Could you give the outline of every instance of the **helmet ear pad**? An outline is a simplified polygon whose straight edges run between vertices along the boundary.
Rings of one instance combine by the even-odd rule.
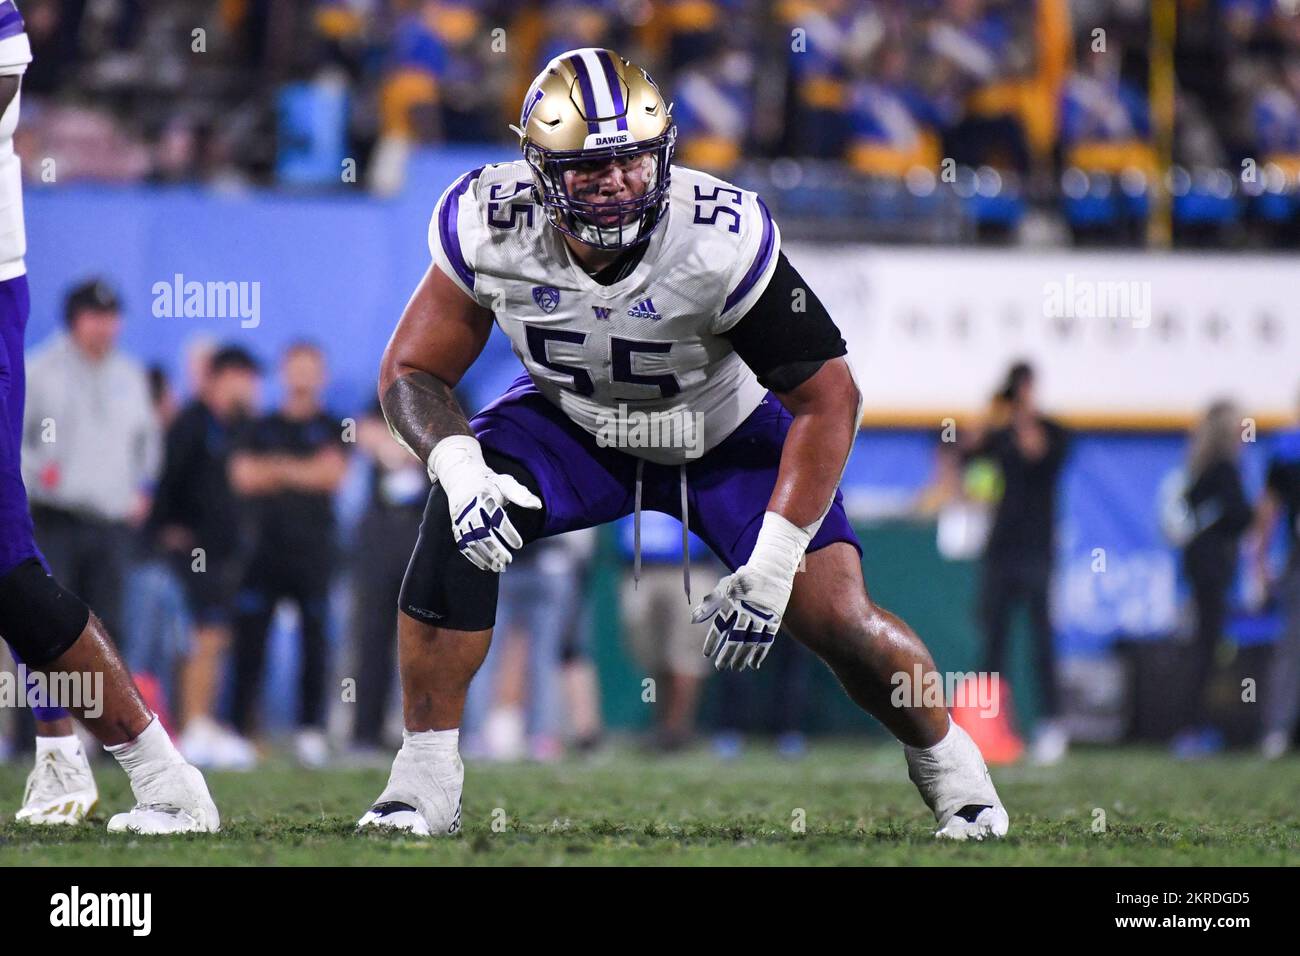
[[[613,250],[625,249],[647,241],[665,217],[670,199],[671,167],[675,149],[676,127],[671,122],[665,132],[651,140],[610,147],[564,151],[548,150],[525,139],[522,145],[525,158],[533,175],[535,190],[550,224],[561,232],[592,246]],[[641,196],[615,203],[595,203],[578,199],[569,193],[565,172],[578,164],[598,163],[645,153],[655,160],[654,177]],[[618,213],[616,225],[600,225],[597,220]]]

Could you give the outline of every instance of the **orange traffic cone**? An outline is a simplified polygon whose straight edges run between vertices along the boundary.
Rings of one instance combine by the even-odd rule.
[[[1025,746],[1023,739],[1015,731],[1012,716],[1012,697],[1009,685],[1000,679],[985,686],[993,699],[981,694],[977,680],[970,678],[957,686],[950,711],[953,721],[966,730],[981,751],[988,765],[1004,765],[1014,763],[1022,756]]]

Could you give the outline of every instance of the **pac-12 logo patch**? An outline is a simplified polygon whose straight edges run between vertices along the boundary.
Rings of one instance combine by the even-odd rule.
[[[537,286],[532,289],[532,295],[537,305],[548,314],[554,312],[560,302],[560,293],[557,288],[549,286]]]

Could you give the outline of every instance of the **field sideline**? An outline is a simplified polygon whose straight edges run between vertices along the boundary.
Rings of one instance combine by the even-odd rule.
[[[38,831],[9,822],[20,798],[26,765],[0,765],[0,866],[67,865],[665,865],[1294,865],[1300,862],[1300,759],[1268,763],[1246,754],[1182,764],[1155,750],[1080,750],[1057,769],[1019,767],[994,771],[1012,818],[1012,838],[992,845],[939,845],[930,837],[932,822],[908,781],[899,748],[841,743],[816,745],[806,759],[790,762],[758,747],[733,763],[721,764],[706,752],[653,760],[630,749],[552,766],[471,764],[467,769],[463,834],[452,839],[385,838],[353,834],[353,823],[382,787],[387,772],[381,769],[304,771],[276,760],[254,774],[216,773],[209,777],[226,827],[217,837],[170,840],[109,836],[102,827],[108,815],[130,804],[125,778],[113,765],[97,765],[101,802],[97,823],[72,830]],[[1105,811],[1106,832],[1093,831],[1096,807]],[[806,832],[794,832],[801,810]]]

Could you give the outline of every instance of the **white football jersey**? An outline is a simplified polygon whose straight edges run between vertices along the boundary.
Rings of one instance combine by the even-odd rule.
[[[430,225],[429,242],[435,263],[467,293],[492,312],[540,392],[598,440],[655,462],[677,465],[718,445],[757,407],[766,392],[723,335],[756,303],[775,270],[780,242],[779,230],[757,195],[699,171],[673,166],[669,208],[634,271],[609,286],[599,284],[573,259],[560,233],[550,225],[535,198],[530,170],[523,160],[486,166],[462,176],[439,199]]]
[[[20,93],[16,93],[0,118],[0,282],[25,273],[24,259],[26,247],[22,200],[21,164],[14,151],[13,138],[17,127],[20,109]],[[21,75],[32,60],[29,42],[22,18],[12,0],[0,0],[0,75]]]

